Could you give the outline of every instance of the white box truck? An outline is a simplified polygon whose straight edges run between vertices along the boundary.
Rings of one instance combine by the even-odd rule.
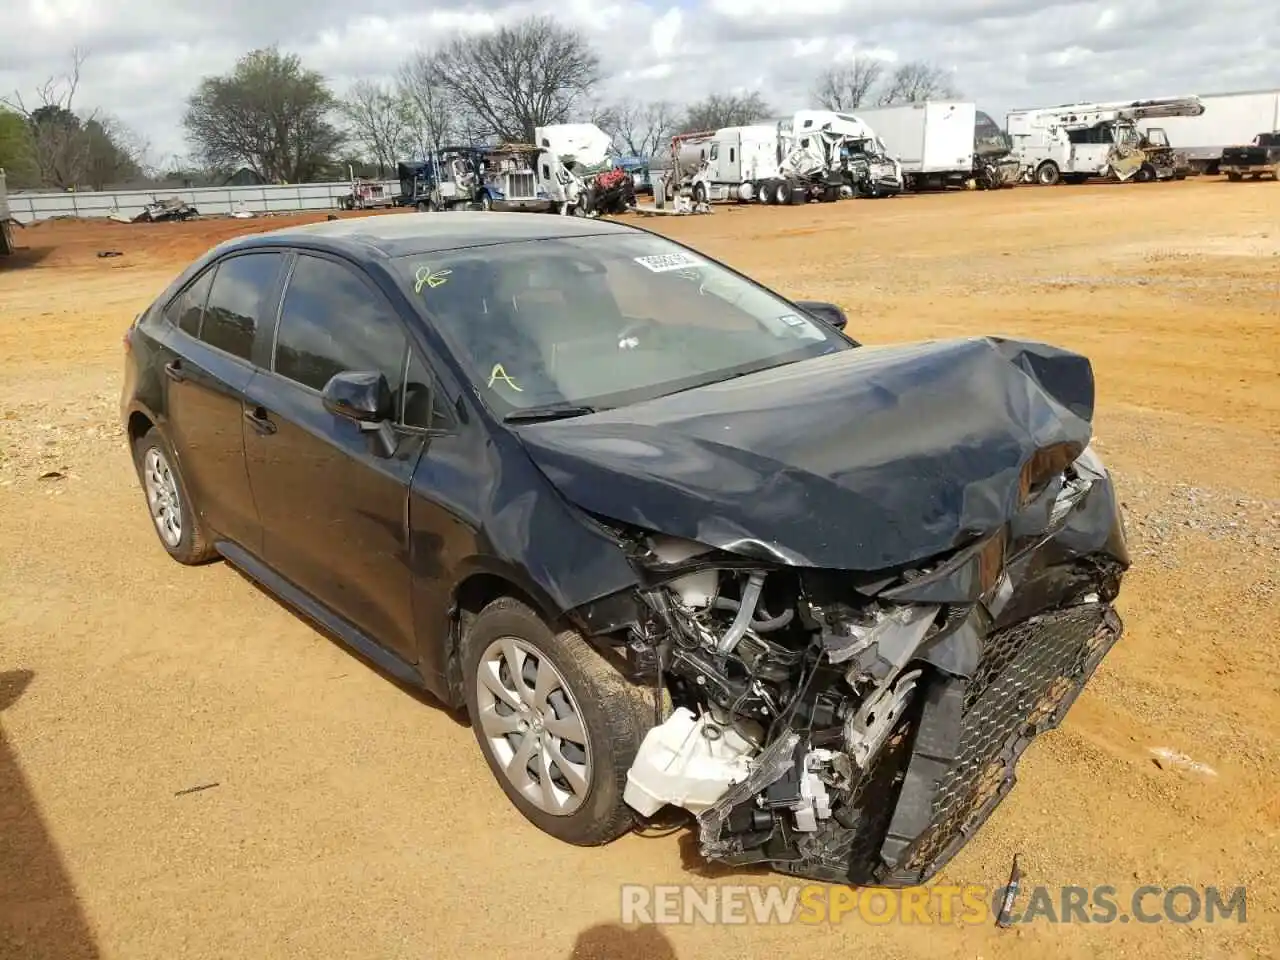
[[[1280,89],[1197,95],[1205,110],[1200,116],[1170,118],[1159,121],[1139,121],[1139,130],[1146,135],[1148,126],[1162,127],[1171,145],[1186,156],[1195,171],[1200,173],[1217,174],[1224,148],[1251,143],[1259,133],[1280,130]]]
[[[872,109],[859,109],[857,116],[875,130],[893,156],[900,161],[908,190],[974,185],[989,188],[1012,186],[1018,181],[1019,167],[1010,157],[1010,145],[997,125],[971,101],[924,101]]]

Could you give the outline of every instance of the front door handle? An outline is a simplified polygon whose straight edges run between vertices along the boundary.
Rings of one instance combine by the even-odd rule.
[[[186,379],[182,369],[181,359],[174,359],[164,365],[164,369],[165,375],[175,382],[181,382]]]
[[[243,414],[245,420],[260,434],[265,435],[274,434],[277,430],[277,425],[269,419],[265,408],[260,406],[250,410],[245,410]]]

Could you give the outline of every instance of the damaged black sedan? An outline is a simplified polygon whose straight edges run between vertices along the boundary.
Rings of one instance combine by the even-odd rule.
[[[130,328],[122,411],[151,518],[165,550],[185,564],[223,556],[385,670],[468,712],[481,750],[510,801],[536,826],[572,844],[606,843],[669,805],[695,814],[703,856],[829,881],[896,885],[924,882],[967,841],[1013,784],[1017,760],[1034,736],[1056,725],[1122,631],[1113,604],[1129,562],[1115,488],[1090,442],[1095,383],[1087,358],[1047,345],[988,336],[883,347],[860,346],[833,304],[788,300],[704,255],[636,227],[548,215],[376,216],[279,230],[223,243],[191,266]]]

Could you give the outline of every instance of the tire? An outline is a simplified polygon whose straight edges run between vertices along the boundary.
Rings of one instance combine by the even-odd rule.
[[[492,210],[493,202],[489,193],[486,191],[481,193],[480,202],[482,210],[487,212]]]
[[[1242,180],[1242,174],[1238,172],[1232,171],[1227,173],[1228,180],[1234,182],[1238,182]]]
[[[154,426],[136,441],[133,452],[135,465],[143,491],[152,525],[162,545],[172,558],[185,565],[196,565],[209,562],[218,556],[204,523],[193,506],[189,492],[170,444]],[[178,529],[176,537],[170,520],[177,516]]]
[[[652,722],[653,706],[647,691],[626,681],[575,631],[554,632],[527,605],[505,596],[487,605],[467,627],[460,650],[468,712],[478,744],[495,778],[516,808],[534,825],[555,838],[579,846],[603,845],[629,832],[637,816],[623,800],[627,773]],[[517,722],[541,725],[548,712],[563,727],[574,713],[584,744],[542,729],[543,749],[532,752],[533,774],[522,768],[523,792],[505,770],[529,733],[516,729]],[[507,666],[513,657],[520,660],[524,691],[532,695],[539,670],[551,669],[549,692],[541,711],[535,708],[525,713],[529,720],[519,721],[510,704],[522,702]],[[537,772],[558,761],[548,751],[554,749],[576,771],[578,790],[562,768],[548,803]],[[495,750],[508,752],[501,761]]]
[[[776,202],[775,183],[773,180],[767,180],[759,183],[758,188],[758,198],[760,202],[766,205],[772,205]]]
[[[781,205],[790,205],[792,202],[792,190],[790,182],[784,180],[776,181],[775,190],[775,194],[776,202]]]
[[[1049,186],[1058,184],[1061,178],[1059,167],[1053,161],[1046,161],[1037,168],[1036,173],[1036,180],[1040,185]]]
[[[1157,176],[1155,169],[1148,164],[1143,164],[1135,175],[1134,180],[1140,183],[1145,183],[1154,181]]]
[[[702,183],[694,185],[692,199],[695,204],[705,204],[707,201],[707,191]]]

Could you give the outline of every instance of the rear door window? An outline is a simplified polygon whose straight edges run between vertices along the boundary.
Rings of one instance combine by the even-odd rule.
[[[275,252],[238,255],[220,262],[214,277],[199,334],[201,340],[232,355],[246,360],[250,359],[256,331],[263,322],[265,312],[270,308],[285,255]]]

